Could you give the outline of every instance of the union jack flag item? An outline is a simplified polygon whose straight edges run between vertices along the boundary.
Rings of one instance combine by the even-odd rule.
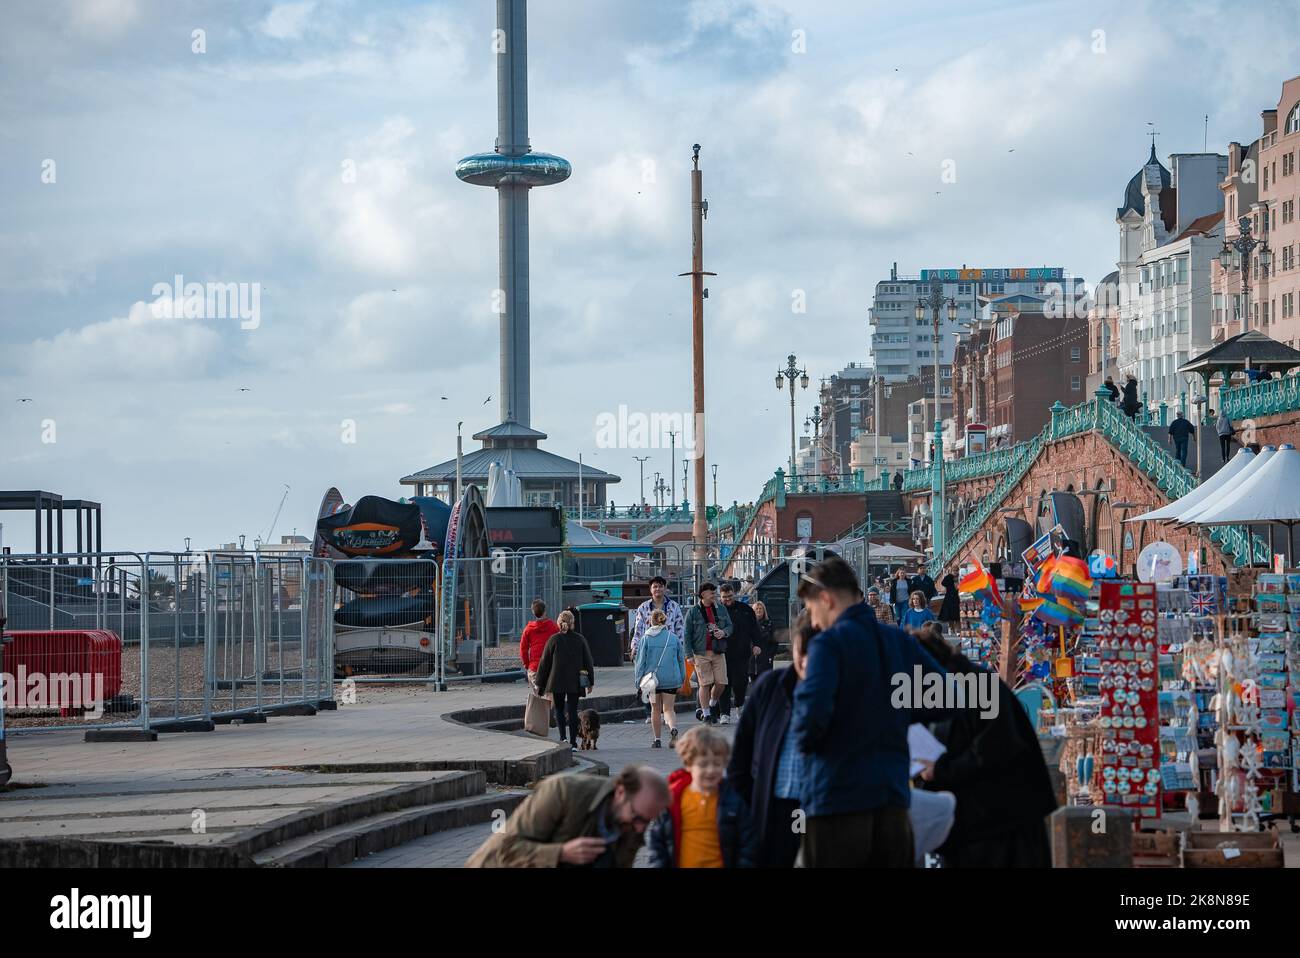
[[[1191,594],[1191,609],[1194,615],[1198,615],[1202,616],[1215,614],[1217,610],[1216,598],[1214,592],[1198,592]]]

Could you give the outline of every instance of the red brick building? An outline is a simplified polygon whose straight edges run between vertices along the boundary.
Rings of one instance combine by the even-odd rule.
[[[1006,436],[1010,444],[1026,440],[1041,430],[1050,419],[1050,407],[1059,400],[1068,407],[1088,398],[1085,384],[1087,365],[1087,320],[1071,316],[1055,318],[1044,315],[1040,304],[1030,312],[1030,304],[1024,303],[1017,309],[997,319],[993,339],[995,395],[989,425],[990,440]]]

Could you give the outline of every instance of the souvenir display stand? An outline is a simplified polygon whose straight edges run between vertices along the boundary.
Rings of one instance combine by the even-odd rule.
[[[1104,804],[1129,809],[1141,823],[1158,820],[1161,813],[1161,777],[1159,747],[1157,676],[1157,602],[1155,585],[1122,581],[1102,582],[1099,607],[1101,675],[1099,682],[1101,694],[1099,784]]]

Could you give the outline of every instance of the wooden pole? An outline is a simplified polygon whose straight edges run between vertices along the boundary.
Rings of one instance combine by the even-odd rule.
[[[693,146],[693,164],[691,176],[692,238],[692,268],[689,274],[692,278],[693,401],[695,436],[695,446],[692,452],[695,458],[694,494],[695,512],[692,528],[693,550],[698,582],[707,558],[707,523],[704,504],[707,500],[705,470],[706,461],[704,399],[704,333],[703,322],[704,276],[716,274],[705,272],[703,268],[703,222],[707,208],[702,196],[702,173],[699,168],[699,144]]]

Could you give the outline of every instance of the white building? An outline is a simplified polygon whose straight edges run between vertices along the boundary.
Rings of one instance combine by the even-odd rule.
[[[937,285],[944,305],[940,309],[939,351],[941,396],[951,396],[951,370],[956,334],[978,316],[987,300],[1015,293],[1045,295],[1055,283],[1070,292],[1080,289],[1084,280],[1068,276],[1061,267],[978,269],[965,267],[921,270],[918,276],[900,277],[895,262],[889,279],[877,282],[869,319],[873,360],[885,382],[901,382],[912,376],[932,376],[935,344],[932,311],[928,301]],[[955,319],[949,320],[947,302],[955,301]],[[916,318],[916,306],[924,300],[924,318]]]
[[[891,476],[898,470],[908,470],[911,466],[910,455],[911,445],[907,437],[884,435],[877,437],[873,434],[862,433],[851,443],[851,455],[850,468],[854,471],[861,471],[866,481],[873,481],[879,477],[882,472]]]
[[[1120,228],[1118,365],[1123,374],[1137,377],[1139,394],[1153,411],[1163,400],[1173,410],[1190,387],[1176,369],[1211,345],[1213,309],[1211,266],[1223,243],[1223,195],[1218,186],[1227,173],[1228,158],[1220,153],[1171,154],[1172,172],[1160,163],[1153,147],[1147,163],[1130,179],[1115,219]]]

